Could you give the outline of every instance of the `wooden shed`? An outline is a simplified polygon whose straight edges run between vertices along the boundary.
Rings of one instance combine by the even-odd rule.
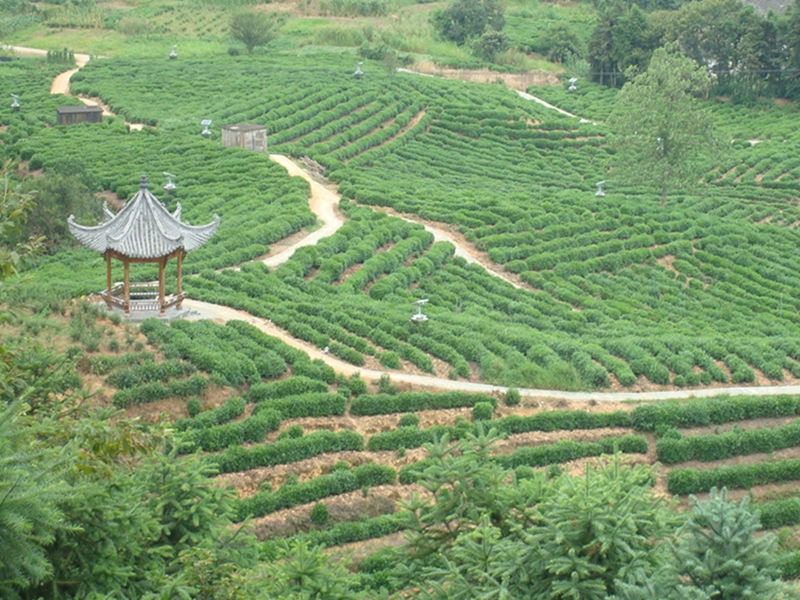
[[[267,152],[268,147],[267,130],[265,126],[256,124],[237,124],[235,125],[226,125],[222,127],[222,142],[225,147],[239,147],[248,150],[259,152]]]
[[[88,106],[78,105],[76,106],[60,106],[56,107],[57,117],[57,125],[68,125],[85,122],[96,123],[101,123],[103,120],[103,108],[100,106]]]

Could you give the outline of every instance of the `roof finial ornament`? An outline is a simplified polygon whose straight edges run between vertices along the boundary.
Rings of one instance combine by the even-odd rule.
[[[147,179],[146,174],[142,174],[140,182],[140,188],[143,190],[147,189],[148,187]]]

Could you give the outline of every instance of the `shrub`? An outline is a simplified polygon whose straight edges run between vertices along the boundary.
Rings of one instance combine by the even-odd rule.
[[[304,432],[303,428],[300,424],[296,424],[291,426],[279,434],[278,440],[287,439],[297,439],[302,437]]]
[[[472,418],[473,422],[484,420],[491,420],[495,407],[491,403],[485,402],[477,402],[473,408],[472,413]]]
[[[505,394],[503,399],[505,405],[511,407],[519,405],[521,401],[521,396],[519,392],[516,388],[510,388]]]
[[[187,402],[187,410],[190,417],[195,417],[202,412],[202,406],[199,400],[196,396],[192,396]]]
[[[319,502],[315,504],[310,513],[310,518],[312,522],[316,525],[320,526],[324,526],[327,522],[329,518],[329,512],[325,504]]]
[[[412,413],[406,413],[400,417],[398,425],[402,428],[403,427],[418,427],[420,419],[416,414]]]

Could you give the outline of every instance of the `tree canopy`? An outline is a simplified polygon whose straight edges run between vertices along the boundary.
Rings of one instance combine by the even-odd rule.
[[[277,33],[277,21],[266,14],[262,12],[252,11],[243,11],[232,14],[229,24],[229,31],[231,36],[245,45],[249,54],[252,54],[255,47],[264,46],[268,44],[274,38]]]
[[[706,172],[708,161],[720,150],[716,138],[713,117],[696,98],[707,93],[710,83],[709,75],[693,61],[680,53],[674,45],[669,48],[660,48],[654,52],[647,71],[638,74],[630,70],[630,79],[617,96],[615,108],[608,122],[613,134],[612,143],[616,152],[613,171],[609,177],[624,183],[652,186],[660,191],[663,206],[669,191],[697,184],[701,175]]]

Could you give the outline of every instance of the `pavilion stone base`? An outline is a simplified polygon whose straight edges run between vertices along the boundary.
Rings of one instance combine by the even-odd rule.
[[[99,302],[95,304],[99,309],[107,314],[118,314],[124,320],[131,322],[140,322],[149,318],[155,318],[164,321],[169,321],[175,319],[192,319],[197,317],[199,313],[192,309],[184,307],[179,309],[173,306],[166,309],[162,315],[158,309],[150,310],[131,310],[128,315],[120,308],[114,307],[108,308],[105,302]]]

